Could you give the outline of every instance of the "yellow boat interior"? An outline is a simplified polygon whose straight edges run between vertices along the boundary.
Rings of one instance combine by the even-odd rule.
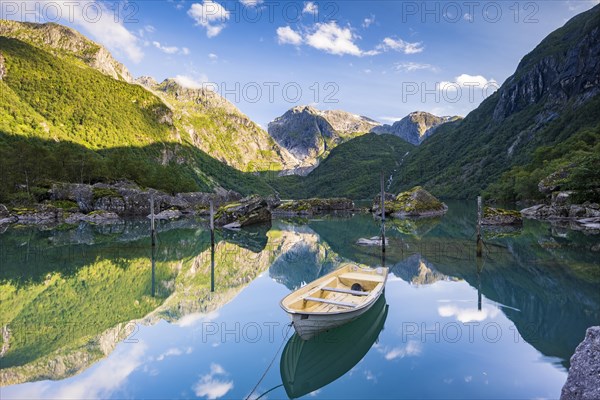
[[[382,291],[387,277],[387,268],[367,269],[354,265],[347,265],[330,274],[311,283],[291,294],[282,300],[282,306],[288,311],[300,313],[334,313],[351,311],[370,301]]]

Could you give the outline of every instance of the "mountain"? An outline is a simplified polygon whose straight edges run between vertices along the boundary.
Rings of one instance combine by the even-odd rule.
[[[397,190],[420,183],[438,195],[457,198],[474,197],[498,180],[502,185],[489,196],[504,200],[530,199],[543,196],[538,190],[538,181],[558,169],[571,166],[573,176],[580,176],[579,182],[598,182],[598,169],[593,167],[600,155],[600,5],[590,10],[574,17],[561,28],[550,34],[531,52],[522,59],[513,75],[506,80],[501,87],[463,120],[441,125],[433,136],[407,157],[401,177],[391,186]],[[574,189],[583,188],[578,182],[565,183],[564,187]],[[506,170],[512,171],[500,178]]]
[[[350,139],[369,132],[373,127],[381,125],[372,119],[343,111],[337,110],[330,110],[322,111],[310,106],[296,106],[268,124],[268,133],[279,145],[286,149],[295,157],[303,163],[306,168],[302,171],[297,171],[301,174],[310,172],[319,162],[322,158],[326,157],[334,147]]]
[[[286,149],[282,148],[261,128],[226,99],[210,89],[204,88],[193,89],[185,87],[173,79],[167,79],[159,84],[151,77],[141,77],[135,81],[162,99],[165,104],[173,111],[173,123],[180,136],[186,136],[194,146],[202,150],[218,160],[243,171],[269,171],[295,168],[299,163]]]
[[[277,178],[270,183],[279,193],[282,198],[339,197],[349,197],[353,199],[372,199],[373,195],[380,191],[380,172],[386,170],[386,188],[391,184],[395,176],[402,168],[405,158],[412,152],[416,150],[415,146],[396,136],[390,135],[369,133],[341,144],[333,149],[327,158],[323,160],[317,168],[304,177],[296,176],[286,176]]]
[[[397,136],[412,144],[417,145],[421,144],[424,140],[433,134],[440,125],[449,122],[458,120],[462,117],[456,116],[447,116],[439,117],[429,113],[420,111],[416,111],[411,113],[405,117],[391,125],[386,124],[374,127],[371,132],[378,134],[389,134]]]
[[[322,163],[304,180],[292,181],[286,178],[275,184],[282,195],[299,196],[329,196],[333,187],[340,189],[335,195],[361,198],[374,196],[380,189],[373,182],[376,173],[365,165],[382,169],[391,181],[388,191],[397,193],[420,184],[437,196],[448,198],[473,198],[479,195],[502,201],[513,201],[523,199],[541,199],[546,195],[538,190],[540,181],[550,176],[560,176],[560,189],[587,191],[587,200],[600,201],[597,190],[600,186],[600,97],[600,4],[568,21],[563,27],[550,34],[532,51],[523,58],[513,75],[506,80],[500,88],[463,119],[445,123],[435,129],[435,133],[420,145],[407,152],[403,147],[398,154],[389,154],[390,163],[381,163],[380,151],[388,146],[392,136],[384,134],[376,147],[361,146],[360,137],[344,144],[350,151],[347,158],[337,166],[339,171],[354,171],[355,175],[346,175],[342,184],[331,173],[331,164]],[[331,177],[331,185],[326,185],[319,177]]]
[[[0,36],[11,37],[44,49],[56,56],[77,60],[115,79],[129,82],[133,81],[131,75],[125,66],[114,59],[108,50],[104,47],[88,39],[73,29],[54,23],[47,23],[43,24],[5,20],[0,20]]]
[[[247,156],[239,157],[231,153],[231,164],[243,170],[282,169],[287,162],[275,143],[261,130],[230,104],[216,106],[212,100],[202,103],[202,93],[197,93],[194,101],[182,99],[169,104],[170,97],[186,91],[167,82],[162,87],[163,94],[159,95],[140,86],[130,82],[130,74],[101,47],[73,30],[56,24],[32,24],[1,20],[0,25],[0,68],[2,96],[0,100],[0,170],[0,200],[7,201],[36,197],[37,187],[46,187],[51,181],[90,182],[130,179],[143,186],[170,191],[211,191],[220,186],[246,194],[271,192],[271,188],[258,176],[244,173],[211,157],[204,149],[214,153],[220,158],[228,158],[225,153],[232,147],[216,148],[200,142],[203,134],[211,130],[217,133],[205,137],[208,144],[248,141]]]

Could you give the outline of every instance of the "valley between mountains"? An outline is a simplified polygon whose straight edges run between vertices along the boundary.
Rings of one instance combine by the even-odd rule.
[[[158,82],[150,77],[133,78],[124,65],[115,60],[106,49],[72,29],[52,23],[40,24],[0,20],[0,154],[0,202],[14,204],[27,200],[41,201],[53,182],[92,183],[125,180],[170,193],[232,190],[242,194],[277,194],[282,198],[335,197],[370,198],[378,192],[378,175],[384,171],[388,190],[395,193],[420,184],[435,195],[447,198],[473,198],[484,193],[488,200],[505,201],[543,200],[553,190],[575,190],[582,200],[598,201],[600,150],[600,9],[599,5],[567,22],[526,55],[503,85],[467,116],[437,116],[418,110],[388,126],[368,117],[339,110],[320,110],[311,106],[296,105],[271,121],[265,131],[226,99],[208,88],[190,88],[173,78]]]

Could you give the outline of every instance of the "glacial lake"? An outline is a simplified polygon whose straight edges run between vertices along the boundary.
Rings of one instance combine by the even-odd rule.
[[[522,231],[485,231],[485,258],[475,258],[475,203],[451,202],[444,218],[388,221],[386,231],[390,241],[384,262],[391,270],[384,297],[364,318],[308,342],[300,343],[278,303],[286,294],[348,262],[379,267],[382,262],[378,249],[358,246],[356,240],[379,235],[379,223],[367,214],[274,220],[271,227],[260,226],[238,232],[217,231],[212,283],[210,237],[205,220],[161,221],[153,260],[146,221],[128,221],[117,225],[95,226],[84,224],[74,229],[45,230],[14,226],[0,233],[0,310],[2,330],[1,399],[124,398],[286,399],[288,395],[319,399],[476,398],[557,398],[566,379],[570,358],[589,326],[600,324],[600,258],[597,249],[600,237],[552,227],[549,223],[526,220]]]

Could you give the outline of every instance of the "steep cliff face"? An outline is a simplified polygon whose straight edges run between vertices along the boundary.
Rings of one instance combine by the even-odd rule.
[[[414,145],[419,145],[427,138],[433,134],[439,126],[445,123],[461,119],[461,117],[455,116],[447,116],[439,117],[429,113],[420,111],[416,111],[397,121],[392,125],[382,125],[373,128],[371,132],[378,134],[391,134],[399,137]]]
[[[307,166],[311,167],[303,172],[308,172],[318,164],[319,159],[326,155],[339,144],[352,138],[368,132],[379,123],[369,118],[338,110],[321,111],[311,106],[298,106],[289,110],[284,114],[268,124],[268,131],[272,138],[281,146],[286,149],[295,157]]]
[[[394,182],[392,189],[397,190],[420,183],[437,195],[456,198],[475,197],[492,183],[497,182],[505,171],[511,170],[495,192],[509,192],[508,199],[535,198],[538,179],[566,165],[583,165],[588,157],[593,157],[600,142],[600,115],[598,111],[600,88],[600,5],[569,20],[562,28],[550,34],[532,51],[523,58],[513,75],[506,80],[499,90],[482,102],[480,106],[461,121],[440,126],[434,135],[407,157],[403,176],[407,179]]]
[[[594,10],[575,17],[565,26],[549,35],[529,54],[522,59],[514,75],[509,78],[499,90],[497,102],[493,112],[493,120],[501,121],[533,104],[544,101],[544,111],[560,111],[561,106],[572,100],[575,106],[600,93],[600,14],[596,6],[594,15]]]
[[[115,60],[107,49],[82,35],[73,29],[54,23],[41,24],[6,20],[0,20],[0,35],[14,38],[47,50],[51,50],[54,55],[59,56],[75,57],[90,66],[115,79],[132,82],[132,76],[124,65]]]

